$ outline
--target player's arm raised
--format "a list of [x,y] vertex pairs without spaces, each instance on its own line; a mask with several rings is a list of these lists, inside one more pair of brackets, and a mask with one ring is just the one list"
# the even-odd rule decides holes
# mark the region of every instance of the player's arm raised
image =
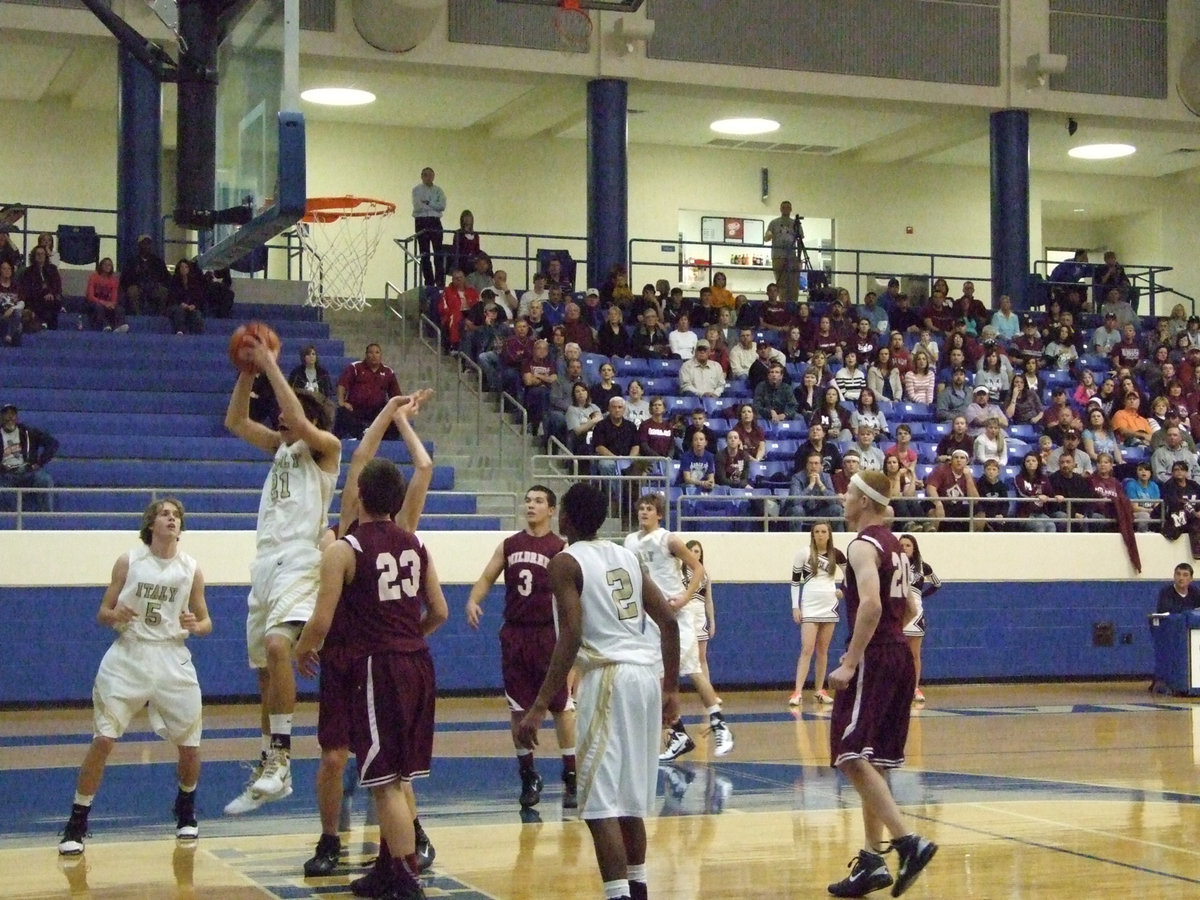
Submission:
[[847,688],[861,662],[867,646],[876,629],[882,613],[881,589],[878,572],[878,552],[865,540],[856,540],[851,542],[847,552],[849,566],[853,567],[859,594],[859,605],[853,629],[853,636],[838,668],[828,676],[829,683],[837,689]]
[[305,441],[323,471],[335,473],[340,463],[340,440],[331,432],[322,430],[307,419],[299,399],[278,366],[277,351],[273,352],[266,343],[257,338],[251,353],[255,365],[267,378],[273,388],[281,414],[285,415],[292,434]]
[[193,636],[204,636],[211,633],[213,625],[207,608],[205,596],[205,581],[201,570],[197,568],[194,574],[191,592],[189,596],[188,607],[180,616],[180,625]]
[[97,616],[97,621],[101,624],[111,627],[116,628],[129,623],[136,615],[135,611],[130,607],[118,604],[118,599],[127,577],[129,561],[127,553],[121,555],[114,564],[109,585],[105,590]]
[[307,677],[313,677],[317,672],[318,652],[331,626],[333,617],[345,586],[354,574],[355,566],[354,552],[344,541],[337,541],[322,553],[320,572],[320,585],[314,612],[304,627],[294,649],[298,670]]
[[503,542],[496,549],[476,583],[472,586],[466,606],[466,614],[469,625],[473,628],[478,628],[483,612],[482,604],[492,586],[503,572],[505,562],[503,550]]
[[409,481],[401,511],[395,519],[400,527],[413,532],[417,530],[433,475],[433,460],[410,422],[420,411],[422,404],[430,401],[434,393],[432,389],[422,389],[410,396],[407,402],[401,402],[393,412],[393,420],[409,452],[413,466],[413,474]]
[[668,549],[682,564],[686,571],[690,572],[690,578],[681,597],[668,597],[667,600],[676,611],[683,608],[689,600],[699,592],[706,573],[703,565],[691,549],[687,547],[682,538],[675,534],[671,534],[668,540]]
[[558,636],[543,683],[535,700],[518,725],[517,740],[523,746],[531,749],[537,745],[538,728],[547,714],[551,700],[564,687],[569,672],[577,657],[582,640],[582,572],[578,562],[571,554],[561,553],[551,559],[547,569],[557,611]]
[[393,414],[405,398],[393,397],[389,401],[363,433],[362,437],[352,455],[341,494],[337,536],[341,537],[345,535],[349,526],[358,518],[358,478],[366,464],[376,456],[384,435],[391,423]]
[[225,427],[230,433],[271,454],[277,450],[281,442],[279,433],[251,419],[249,413],[250,396],[255,374],[240,372],[231,395],[224,422]]
[[426,638],[447,621],[449,616],[448,607],[437,571],[432,557],[427,555],[427,563],[424,580],[424,585],[427,598],[427,605],[422,616],[422,633]]
[[646,613],[659,627],[664,673],[662,682],[663,704],[663,725],[676,721],[679,713],[679,693],[678,684],[680,649],[678,626],[674,608],[642,567],[642,589],[643,607]]

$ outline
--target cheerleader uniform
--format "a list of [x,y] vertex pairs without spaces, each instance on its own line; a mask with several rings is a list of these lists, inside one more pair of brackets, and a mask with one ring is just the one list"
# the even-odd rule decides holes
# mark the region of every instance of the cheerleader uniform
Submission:
[[[702,642],[709,640],[709,626],[707,614],[706,590],[710,582],[707,573],[698,588],[686,605],[685,609],[691,617],[697,641]],[[690,574],[684,578],[690,581]]]
[[[791,588],[792,608],[801,610],[802,622],[823,623],[836,623],[839,619],[837,608],[837,569],[832,574],[828,572],[829,559],[827,555],[818,555],[818,572],[813,572],[810,565],[810,552],[802,549],[793,560]],[[847,559],[840,550],[832,548],[835,566],[845,567]]]
[[933,595],[941,587],[941,582],[927,562],[922,561],[919,571],[915,567],[910,569],[910,585],[911,593],[916,609],[916,616],[904,625],[903,632],[905,636],[914,637],[924,637],[926,630],[926,621],[923,608],[923,599]]

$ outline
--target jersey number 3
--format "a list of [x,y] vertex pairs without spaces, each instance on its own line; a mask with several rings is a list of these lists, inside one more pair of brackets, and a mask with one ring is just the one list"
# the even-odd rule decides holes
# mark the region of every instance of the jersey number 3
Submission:
[[398,560],[392,553],[382,553],[376,556],[376,567],[380,573],[378,581],[379,596],[380,602],[416,598],[421,583],[420,558],[415,550],[409,549],[402,552]]
[[617,607],[617,614],[618,620],[626,620],[637,617],[639,613],[637,600],[633,596],[634,592],[631,578],[627,570],[623,568],[617,568],[606,572],[606,579],[611,591],[612,597]]

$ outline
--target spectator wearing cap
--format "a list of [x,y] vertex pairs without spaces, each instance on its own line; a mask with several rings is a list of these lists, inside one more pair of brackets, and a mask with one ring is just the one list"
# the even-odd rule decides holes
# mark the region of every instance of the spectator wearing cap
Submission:
[[150,235],[142,235],[138,238],[136,254],[121,267],[120,283],[125,309],[128,314],[162,314],[165,310],[165,305],[168,294],[169,277],[164,260],[154,252],[154,243]]
[[954,450],[962,450],[970,455],[974,449],[974,439],[968,433],[966,415],[959,414],[953,417],[950,431],[938,443],[936,449],[936,457],[939,462],[948,461]]
[[765,381],[771,366],[778,364],[783,370],[783,380],[790,384],[791,379],[785,368],[786,358],[783,353],[765,341],[759,341],[756,346],[756,357],[748,372],[748,385],[752,390],[756,390],[758,386]]
[[[1090,530],[1085,522],[1089,519],[1103,518],[1103,514],[1099,509],[1098,504],[1086,502],[1096,500],[1097,496],[1088,478],[1076,470],[1076,456],[1072,453],[1062,453],[1057,460],[1057,467],[1047,476],[1051,495],[1055,502],[1050,508],[1050,517],[1057,520],[1069,519],[1073,522],[1078,522],[1080,530],[1086,531]],[[1068,500],[1084,502],[1067,504]]]
[[1141,396],[1135,391],[1128,391],[1125,395],[1122,408],[1116,411],[1112,417],[1112,425],[1117,436],[1125,446],[1148,446],[1154,429],[1149,420],[1142,415],[1140,410]]
[[1151,453],[1150,461],[1154,478],[1161,484],[1170,479],[1173,466],[1177,463],[1184,463],[1187,467],[1187,478],[1194,479],[1197,473],[1197,462],[1195,453],[1184,443],[1182,431],[1178,424],[1172,424],[1162,430],[1164,434],[1164,442]]
[[[977,485],[968,467],[969,453],[964,449],[954,449],[948,461],[937,465],[927,478],[925,484],[927,497],[931,502],[930,516],[934,519],[926,528],[933,531],[966,531],[970,529],[970,505],[966,498],[978,498]],[[949,518],[963,521],[945,521]]]
[[[53,480],[44,468],[55,457],[59,446],[58,441],[45,431],[18,422],[18,409],[13,403],[6,403],[0,410],[0,444],[2,451],[0,470],[0,487],[7,489],[33,488],[40,489],[24,495],[22,509],[29,511],[52,512],[53,502],[49,490],[53,488]],[[10,508],[7,496],[3,504],[4,508]]]
[[1064,442],[1064,435],[1067,430],[1074,429],[1082,433],[1083,423],[1068,402],[1065,388],[1058,386],[1053,389],[1051,395],[1051,402],[1045,413],[1043,420],[1043,432],[1050,437],[1055,444],[1060,445]]
[[1001,426],[1007,428],[1008,420],[1003,411],[992,397],[988,388],[983,385],[976,385],[972,392],[972,401],[967,407],[964,413],[968,427],[968,432],[973,438],[982,432],[989,419],[995,418]]
[[877,302],[877,295],[873,292],[868,292],[863,298],[863,302],[854,309],[858,318],[869,320],[871,332],[885,334],[889,332],[888,321],[888,312],[882,305]]
[[1011,349],[1014,355],[1023,360],[1032,358],[1040,360],[1044,347],[1044,343],[1037,325],[1037,321],[1031,316],[1027,316],[1024,322],[1022,333],[1013,340]]
[[680,315],[676,322],[675,328],[669,333],[668,338],[671,353],[674,357],[684,360],[692,359],[698,339],[696,334],[691,329],[690,319],[688,315]]
[[1052,451],[1047,462],[1048,469],[1053,472],[1060,469],[1059,461],[1063,455],[1071,455],[1074,459],[1073,470],[1081,475],[1086,476],[1091,474],[1094,468],[1092,459],[1081,446],[1081,433],[1073,427],[1067,427],[1062,430],[1062,446]]
[[484,300],[470,311],[479,310],[480,322],[463,337],[460,346],[461,352],[472,360],[478,361],[485,352],[496,351],[501,338],[501,331],[498,323],[500,314],[497,304]]
[[1149,445],[1152,452],[1166,442],[1166,432],[1169,427],[1176,426],[1180,429],[1183,442],[1189,451],[1194,454],[1196,450],[1195,440],[1188,428],[1181,411],[1175,405],[1169,405],[1165,417],[1164,426],[1154,431]]
[[1122,340],[1122,330],[1118,324],[1116,315],[1113,311],[1105,315],[1103,324],[1092,333],[1091,344],[1093,352],[1107,357],[1111,355],[1115,346]]
[[590,287],[585,294],[584,304],[581,310],[581,318],[593,329],[597,330],[605,323],[607,316],[606,309],[602,306],[598,289]]
[[[911,299],[907,293],[896,293],[889,311],[889,325],[892,330],[899,331],[906,334],[918,334],[924,330],[928,330],[924,325],[920,312],[913,307]],[[891,285],[885,297],[891,296]],[[889,305],[886,301],[885,308]]]
[[681,366],[678,378],[679,388],[682,394],[701,397],[718,397],[722,395],[726,386],[724,373],[721,367],[709,359],[710,345],[707,340],[701,340],[696,343],[694,355]]
[[995,328],[998,339],[1007,343],[1013,341],[1020,332],[1020,320],[1018,315],[1013,311],[1011,298],[1006,294],[1001,296],[998,310],[991,316],[990,325]]
[[959,366],[953,369],[949,383],[941,388],[936,401],[936,412],[937,420],[942,422],[951,421],[957,416],[965,413],[971,404],[972,392],[967,384],[965,367]]
[[515,319],[519,305],[519,299],[514,291],[509,287],[507,271],[503,270],[496,270],[493,275],[493,280],[490,286],[495,295],[495,301],[499,308],[499,321],[509,321]]

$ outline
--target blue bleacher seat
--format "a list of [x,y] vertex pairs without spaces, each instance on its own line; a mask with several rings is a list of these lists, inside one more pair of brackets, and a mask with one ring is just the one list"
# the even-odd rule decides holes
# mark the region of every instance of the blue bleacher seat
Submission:
[[[909,421],[904,423],[909,427],[912,440],[917,441],[925,440],[928,434],[927,423],[919,421]],[[893,419],[894,412],[887,414],[889,421],[893,426],[893,431],[895,431],[895,425],[901,421],[899,418]]]
[[931,421],[934,417],[935,410],[933,404],[926,404],[906,402],[896,403],[894,411],[897,417],[897,422],[904,421]]
[[694,410],[703,408],[701,402],[701,398],[688,395],[674,396],[665,398],[667,409],[667,416],[670,417],[674,415],[688,415]]
[[949,434],[952,429],[952,422],[929,422],[925,424],[928,438],[939,440]]
[[646,361],[649,369],[652,374],[658,374],[675,377],[677,376],[684,360],[676,358],[668,358],[666,359],[654,359]]
[[792,461],[770,461],[769,460],[750,462],[749,474],[751,484],[757,486],[774,476],[790,476]]
[[1010,425],[1008,429],[1008,435],[1013,438],[1028,442],[1035,440],[1036,436],[1034,426],[1029,423],[1019,423]]
[[634,357],[626,358],[617,357],[612,362],[618,375],[623,376],[641,377],[652,374],[652,369],[647,360]]
[[773,439],[785,439],[802,440],[807,437],[808,425],[801,418],[792,420],[785,420],[774,423],[765,423],[764,432]]
[[767,447],[765,459],[770,461],[781,460],[793,461],[801,441],[795,440],[768,440],[766,443]]

